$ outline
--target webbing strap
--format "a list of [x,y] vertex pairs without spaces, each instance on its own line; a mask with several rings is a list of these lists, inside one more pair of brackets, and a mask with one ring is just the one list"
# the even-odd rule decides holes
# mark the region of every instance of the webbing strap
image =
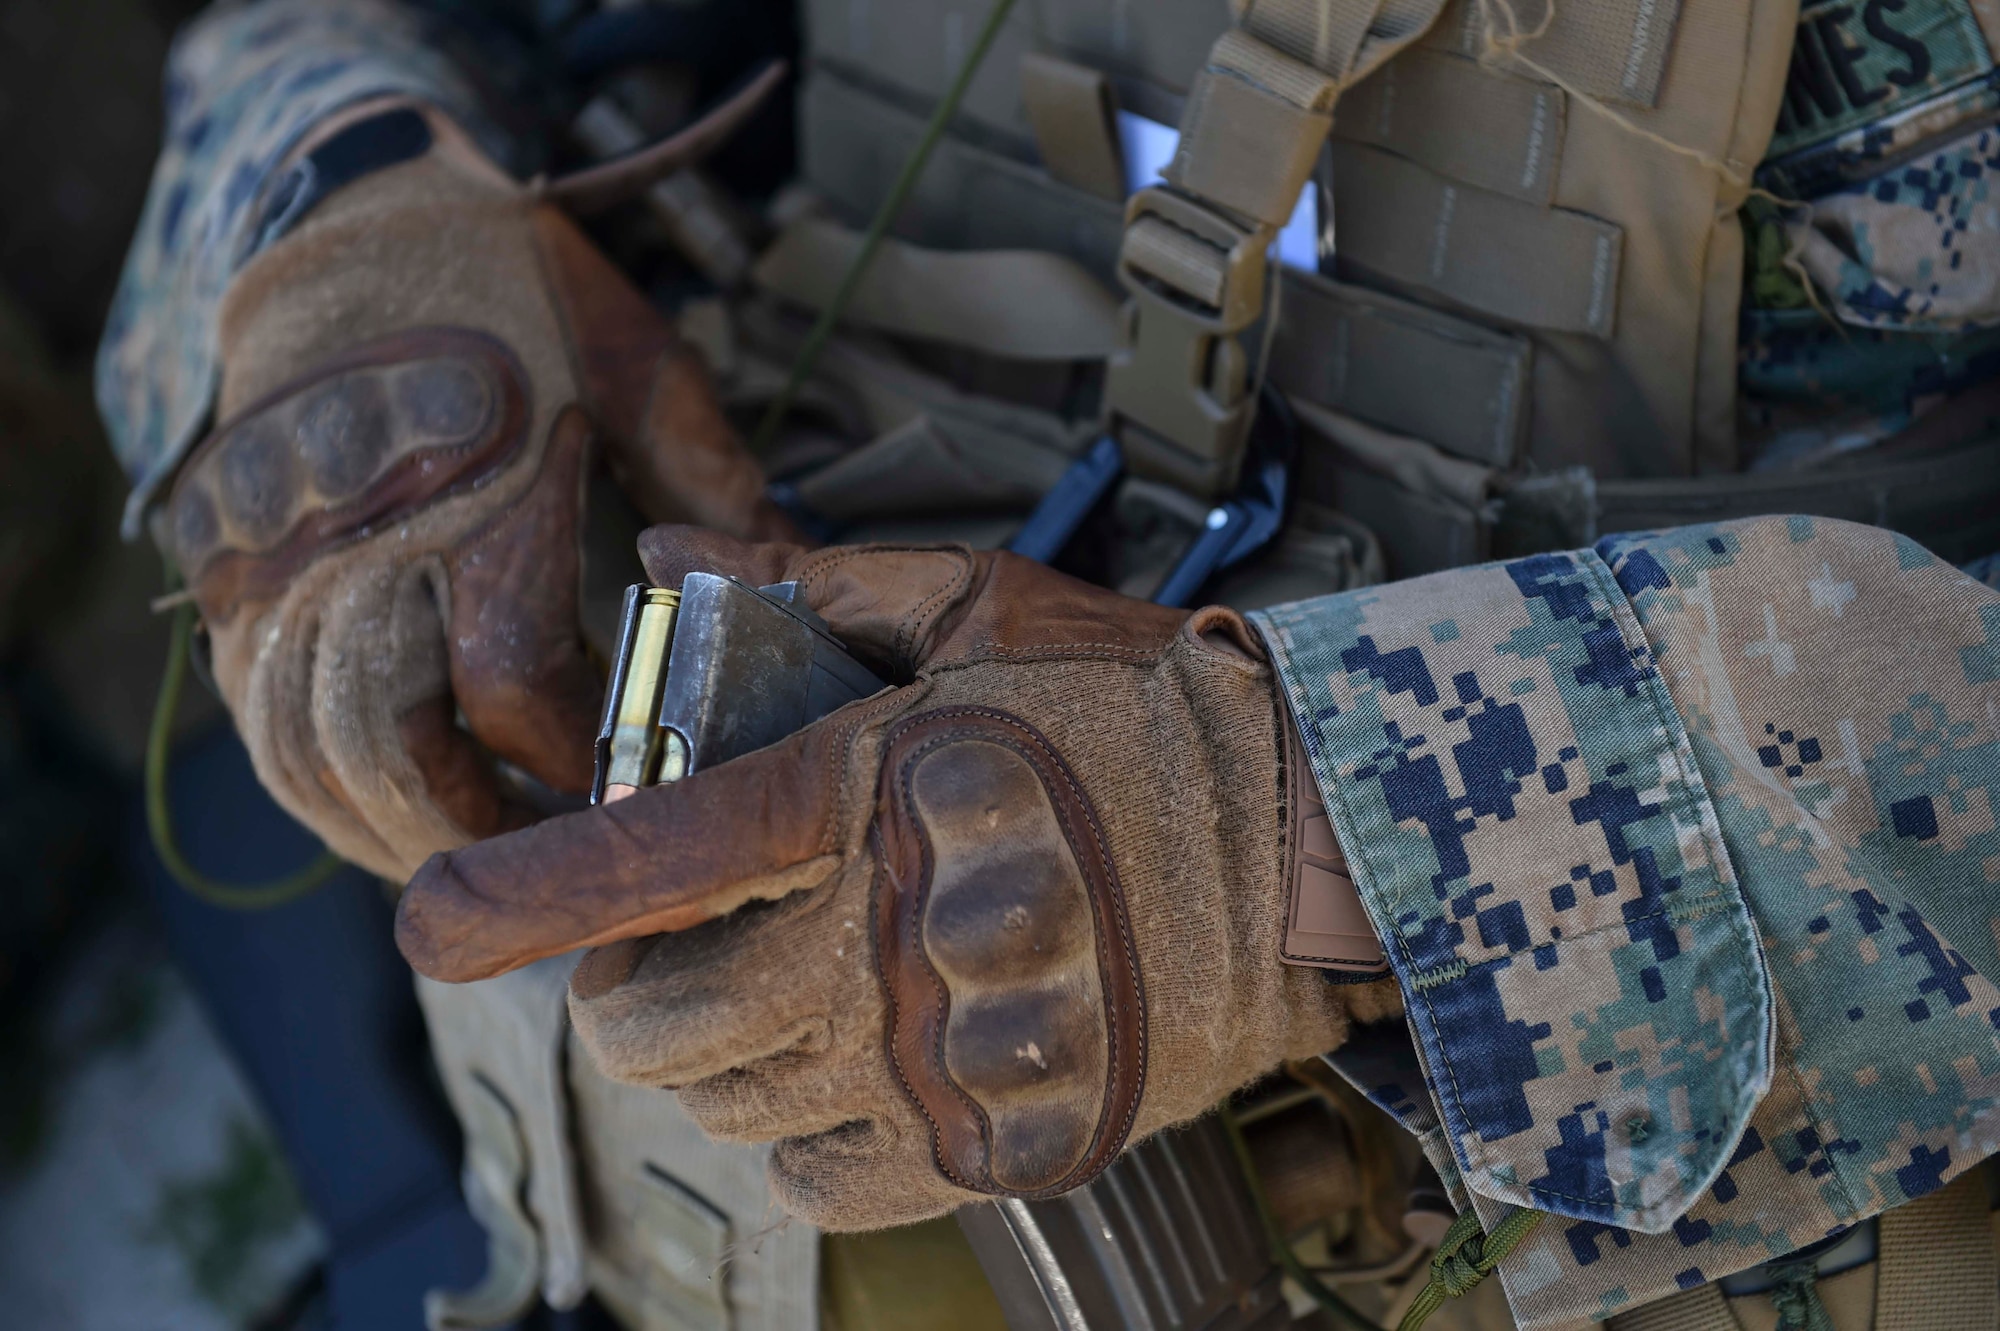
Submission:
[[[848,325],[964,348],[990,355],[1029,360],[1098,360],[1110,354],[1117,341],[1118,307],[1114,297],[1074,260],[1046,250],[934,251],[885,236],[852,292],[842,320]],[[817,312],[829,307],[840,279],[862,247],[862,234],[827,218],[809,218],[788,226],[755,264],[751,277],[761,287]]]
[[1271,347],[1269,381],[1285,391],[1400,434],[1422,439],[1451,454],[1503,471],[1514,465],[1528,426],[1534,346],[1524,335],[1499,331],[1409,300],[1300,271],[1285,270],[1279,332]]
[[[1335,143],[1336,225],[1344,255],[1367,270],[1443,294],[1473,309],[1537,328],[1610,337],[1615,323],[1624,234],[1617,225],[1579,212],[1541,207],[1448,180],[1389,153],[1357,144]],[[1364,200],[1368,207],[1342,206],[1342,200]]]
[[[1106,388],[1107,430],[1121,440],[1130,469],[1209,497],[1235,484],[1254,406],[1235,336],[1262,313],[1266,249],[1295,206],[1329,132],[1331,105],[1341,89],[1423,34],[1441,11],[1446,0],[1247,0],[1238,25],[1216,41],[1191,90],[1167,187],[1141,191],[1128,206],[1119,277],[1135,300],[1128,343],[1110,362]],[[1127,421],[1146,427],[1126,436]]]
[[1245,32],[1283,53],[1333,76],[1343,86],[1367,75],[1432,26],[1444,6],[1442,0],[1249,0],[1240,23]]
[[[1592,0],[1581,4],[1566,0],[1462,0],[1456,24],[1441,25],[1440,40],[1468,56],[1489,59],[1501,68],[1514,67],[1529,77],[1542,77],[1530,61],[1586,95],[1602,100],[1644,107],[1656,106],[1681,7],[1681,0]],[[1512,59],[1508,47],[1514,46],[1522,59]]]
[[1616,1315],[1608,1321],[1609,1331],[1742,1331],[1742,1327],[1729,1306],[1728,1300],[1717,1285],[1708,1283]]
[[1961,1328],[2000,1326],[2000,1272],[1983,1170],[1969,1170],[1947,1187],[1880,1215],[1874,1331],[1945,1331]]
[[1470,59],[1427,50],[1410,52],[1346,94],[1334,132],[1337,137],[1388,149],[1448,178],[1545,206],[1553,203],[1567,121],[1567,95],[1558,87],[1487,70]]

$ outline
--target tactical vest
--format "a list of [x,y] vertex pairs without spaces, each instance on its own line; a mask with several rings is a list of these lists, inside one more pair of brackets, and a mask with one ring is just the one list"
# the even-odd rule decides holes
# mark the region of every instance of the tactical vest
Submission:
[[[1067,0],[1013,10],[762,463],[798,514],[839,540],[950,538],[998,546],[1108,430],[1126,471],[1072,558],[1105,583],[1148,596],[1237,486],[1261,385],[1283,395],[1297,421],[1289,524],[1261,553],[1210,582],[1206,595],[1248,608],[1502,556],[1590,543],[1599,533],[1790,510],[1897,526],[1959,561],[2000,548],[2000,449],[1984,419],[1806,472],[1740,473],[1737,344],[1747,258],[1740,212],[1783,113],[1788,145],[1820,153],[1874,101],[1839,15],[1780,0],[1257,0]],[[462,988],[418,982],[447,1087],[467,1133],[466,1189],[494,1244],[487,1284],[431,1302],[433,1327],[499,1325],[542,1295],[561,1308],[589,1291],[639,1329],[816,1326],[831,1267],[859,1259],[769,1212],[761,1150],[708,1144],[667,1094],[607,1082],[567,1034],[563,998],[571,957]],[[806,0],[798,188],[779,198],[768,236],[742,227],[695,172],[656,185],[647,201],[689,260],[728,293],[682,311],[730,403],[750,421],[772,398],[974,41],[987,7],[874,0]],[[968,1208],[961,1220],[1011,1327],[1283,1326],[1291,1316],[1229,1150],[1212,1124],[1155,1138],[1071,1198]],[[1949,1240],[1985,1301],[1974,1310],[1906,1295],[1911,1267],[1818,1258],[1829,1288],[1848,1270],[1875,1272],[1837,1326],[1958,1327],[2000,1298],[1984,1201],[1966,1188],[1947,1224],[1915,1205],[1882,1220],[1881,1241],[1913,1252]],[[1621,1330],[1772,1325],[1773,1295],[1742,1281],[1620,1317]],[[614,95],[586,109],[578,133],[608,153],[637,136]],[[1903,0],[1913,13],[1950,10],[2000,51],[2000,12],[1987,0]],[[1875,0],[1858,19],[1886,52],[1905,34]],[[1853,106],[1813,101],[1823,82]],[[1137,168],[1157,158],[1165,188]],[[1411,1201],[1409,1233],[1429,1233]]]

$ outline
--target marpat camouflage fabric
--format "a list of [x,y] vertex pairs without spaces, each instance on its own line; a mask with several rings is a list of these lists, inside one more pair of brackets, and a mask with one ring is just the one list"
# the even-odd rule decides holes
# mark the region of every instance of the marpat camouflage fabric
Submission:
[[[2000,201],[1992,187],[2000,162],[2000,67],[2000,5],[1991,0],[1810,0],[1802,6],[1776,133],[1754,179],[1771,199],[1806,205],[1775,210],[1753,200],[1752,273],[1747,283],[1739,348],[1739,406],[1753,468],[1773,468],[1871,443],[1903,430],[1939,401],[2000,374]],[[1815,304],[1803,291],[1802,276],[1818,287]]]
[[96,399],[115,453],[134,484],[125,515],[125,536],[135,537],[147,504],[205,428],[217,386],[217,311],[230,278],[263,244],[261,206],[278,163],[313,125],[344,106],[378,95],[403,94],[419,97],[450,113],[502,161],[511,145],[489,127],[471,90],[444,53],[436,24],[385,0],[265,0],[253,5],[217,4],[186,28],[174,42],[166,73],[166,135],[146,204],[109,315],[96,366]]
[[2000,1147],[2000,911],[1993,904],[2000,879],[2000,594],[1891,533],[1832,521],[1779,517],[1645,535],[1280,607],[1258,614],[1361,892],[1403,986],[1416,1053],[1392,1031],[1373,1032],[1330,1060],[1417,1133],[1458,1197],[1491,1224],[1516,1205],[1553,1213],[1500,1268],[1516,1315],[1527,1328],[1598,1318],[1768,1260],[1940,1186]]
[[1858,325],[1915,331],[1970,329],[2000,323],[2000,194],[1993,189],[2000,176],[2000,127],[1988,126],[1968,133],[1883,174],[1814,201],[1809,221],[1793,227],[1804,268],[1830,296],[1841,320]]

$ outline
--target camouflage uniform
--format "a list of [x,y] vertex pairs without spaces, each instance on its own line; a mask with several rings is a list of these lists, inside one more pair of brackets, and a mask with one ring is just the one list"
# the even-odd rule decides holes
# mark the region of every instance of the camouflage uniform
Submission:
[[[1998,1145],[2000,920],[1982,905],[2000,874],[1992,795],[2000,777],[2000,598],[1899,537],[1836,523],[1774,518],[1657,533],[1273,608],[1259,615],[1364,898],[1404,989],[1414,1042],[1378,1029],[1334,1055],[1344,1072],[1418,1136],[1458,1200],[1492,1221],[1525,1205],[1557,1216],[1500,1267],[1517,1317],[1530,1327],[1594,1318],[1760,1263],[1941,1186]],[[450,111],[504,162],[520,153],[439,46],[437,25],[385,0],[268,0],[212,12],[178,41],[169,73],[169,137],[99,358],[99,404],[134,486],[128,532],[204,426],[216,388],[215,310],[230,277],[263,243],[255,223],[273,167],[310,126],[341,106],[384,93],[415,94]],[[1976,121],[1996,100],[1990,52],[1953,0],[1904,0],[1891,18],[1924,18],[1928,72],[1884,105],[1784,141],[1773,182],[1815,191],[1804,262],[1861,330],[1851,342],[1829,334],[1809,310],[1752,310],[1744,384],[1773,402],[1840,405],[1907,422],[1914,402],[1992,374],[1997,222],[1985,182],[1999,141]],[[1934,141],[1941,116],[1959,136],[1915,163],[1905,151]],[[1899,652],[1916,633],[1951,650]]]
[[[1776,518],[1607,539],[1595,548],[1467,569],[1260,612],[1352,871],[1403,986],[1416,1054],[1378,1037],[1332,1056],[1357,1084],[1420,1136],[1443,1177],[1489,1222],[1518,1205],[1556,1215],[1500,1268],[1524,1326],[1601,1317],[1770,1259],[1940,1186],[2000,1146],[2000,959],[1989,895],[2000,871],[2000,596],[1902,538],[1842,523]],[[1935,651],[1897,650],[1916,634]]]
[[[1867,0],[1860,4],[1805,3],[1802,8],[1783,110],[1757,185],[1791,204],[1780,219],[1767,212],[1758,260],[1763,280],[1752,280],[1745,306],[1741,363],[1746,412],[1763,466],[1785,466],[1817,449],[1853,447],[1893,434],[1946,395],[2000,374],[2000,202],[1991,184],[2000,166],[2000,69],[1974,0]],[[1808,275],[1841,325],[1830,328],[1798,282]]]

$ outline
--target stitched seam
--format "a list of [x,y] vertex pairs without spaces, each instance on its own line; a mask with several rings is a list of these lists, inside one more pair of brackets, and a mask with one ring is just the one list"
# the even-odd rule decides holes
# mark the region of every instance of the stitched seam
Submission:
[[902,655],[907,659],[914,656],[914,646],[921,624],[925,623],[933,605],[951,599],[964,591],[970,585],[971,561],[962,551],[953,550],[958,565],[952,577],[912,610],[898,630],[902,646]]
[[955,557],[959,567],[945,583],[925,598],[897,630],[897,644],[900,654],[907,657],[910,650],[904,645],[909,622],[934,600],[966,585],[971,562],[966,547],[955,545],[899,545],[850,547],[810,557],[802,567],[798,576],[802,584],[811,585],[841,566],[866,556],[892,553],[939,554]]
[[1464,976],[1469,970],[1468,964],[1462,960],[1455,960],[1450,963],[1425,971],[1414,973],[1411,978],[1411,988],[1421,993]]
[[[1120,927],[1121,940],[1132,979],[1132,995],[1139,1012],[1136,1056],[1138,1060],[1135,1092],[1119,1133],[1121,1141],[1129,1132],[1144,1091],[1147,1037],[1144,1009],[1143,980],[1132,942],[1122,889],[1095,817],[1090,819],[1090,830],[1115,908],[1114,920]],[[1051,765],[1080,805],[1088,811],[1089,802],[1060,757],[1039,735],[1025,729],[1018,720],[998,711],[982,708],[947,709],[944,715],[973,715],[987,717],[1013,729],[1051,759]],[[1110,1040],[1115,1043],[1116,1023],[1108,1022]],[[1073,835],[1065,828],[1066,839],[1071,839],[1074,854]],[[1103,1139],[1100,1135],[1093,1143],[1093,1152]]]
[[[1747,948],[1753,977],[1769,991],[1767,1024],[1775,1020],[1776,991],[1765,967],[1760,944],[1748,919],[1748,907],[1720,836],[1720,829],[1704,779],[1694,761],[1692,746],[1659,673],[1651,641],[1609,567],[1593,548],[1580,550],[1579,561],[1608,601],[1612,618],[1629,650],[1635,637],[1652,665],[1650,677],[1642,683],[1663,733],[1668,737],[1666,746],[1679,782],[1679,803],[1698,828],[1708,859],[1707,871],[1715,889],[1701,897],[1688,900],[1688,906],[1703,906],[1712,899],[1718,903],[1679,923],[1688,923],[1729,906],[1740,908],[1744,917],[1734,920],[1729,931]],[[1754,1108],[1754,1100],[1749,1107],[1732,1104],[1721,1109],[1720,1122],[1727,1123],[1732,1110]],[[1667,1195],[1671,1201],[1685,1197],[1689,1190],[1683,1185]],[[1721,1151],[1722,1135],[1707,1156],[1710,1163]],[[1774,1058],[1777,1050],[1766,1047],[1767,1058]],[[1703,801],[1708,802],[1709,816],[1703,816]]]
[[[1410,985],[1423,1003],[1434,1031],[1440,1029],[1434,1004],[1427,996],[1427,989],[1445,981],[1435,979],[1431,985],[1419,988],[1416,981],[1419,974],[1404,938],[1399,932],[1394,942],[1403,959],[1405,972],[1412,976]],[[1447,1081],[1460,1118],[1469,1124],[1470,1120],[1464,1109],[1464,1096],[1446,1041],[1439,1037],[1437,1044]],[[1468,1165],[1490,1170],[1489,1157],[1476,1137],[1451,1131],[1448,1122],[1445,1126],[1447,1138],[1460,1144],[1466,1155]],[[1636,620],[1631,618],[1629,605],[1624,602],[1622,589],[1618,589],[1615,597],[1607,596],[1622,639],[1628,648],[1632,645],[1628,628],[1636,627]],[[1591,550],[1580,551],[1579,563],[1597,590],[1602,590],[1602,580],[1609,572]],[[1606,1197],[1580,1197],[1530,1185],[1525,1186],[1530,1193],[1561,1198],[1593,1205],[1615,1205],[1615,1190]],[[1660,700],[1657,690],[1662,688],[1656,669],[1646,694],[1656,716],[1669,736],[1674,732],[1659,714]],[[1359,857],[1374,881],[1381,881],[1365,838],[1357,837]],[[1338,800],[1350,826],[1357,825],[1345,791],[1335,781],[1332,792],[1322,791]],[[1711,871],[1722,882],[1718,865],[1728,863],[1715,858],[1715,847],[1709,837],[1707,820],[1701,820],[1704,844],[1709,847]],[[1557,941],[1552,945],[1559,946],[1622,926],[1627,922],[1617,921],[1583,934]],[[1674,769],[1680,774],[1682,787],[1688,786],[1676,744],[1667,745],[1674,753]],[[1685,1195],[1686,1189],[1681,1186],[1667,1198],[1645,1209],[1651,1211],[1673,1199]],[[1650,659],[1652,644],[1640,634]],[[1399,908],[1407,896],[1407,889],[1397,895]],[[1684,802],[1693,793],[1685,788],[1681,793]],[[1493,958],[1478,964],[1485,966],[1504,958]],[[1529,948],[1506,954],[1510,957],[1534,949]],[[1622,609],[1626,612],[1623,617],[1617,613]],[[1657,912],[1650,918],[1656,918],[1661,912]]]
[[[897,1032],[900,1024],[894,986],[889,977],[878,947],[874,966],[890,1007],[891,1020],[885,1033],[885,1042],[890,1062],[907,1098],[918,1110],[930,1128],[933,1163],[949,1181],[968,1191],[980,1192],[985,1190],[966,1180],[944,1160],[942,1127],[932,1115],[911,1083],[897,1048]],[[872,836],[880,872],[891,880],[899,899],[901,894],[901,880],[891,869],[879,835]],[[880,936],[881,892],[871,894],[872,922],[876,936]]]
[[846,726],[846,733],[840,741],[828,746],[826,782],[829,793],[827,804],[829,812],[821,833],[820,854],[834,854],[839,852],[840,829],[845,827],[850,800],[847,784],[840,779],[852,762],[854,750],[864,727],[895,707],[911,705],[910,692],[914,685],[886,690],[876,697],[860,701],[856,709],[857,714]]
[[[904,760],[897,775],[896,792],[921,848],[918,879],[909,916],[909,934],[906,944],[908,954],[914,957],[931,984],[935,997],[939,1019],[931,1053],[932,1069],[964,1107],[972,1113],[982,1139],[987,1143],[986,1187],[974,1190],[992,1191],[990,1115],[964,1091],[946,1066],[944,1050],[951,1004],[949,992],[921,944],[919,933],[930,892],[934,863],[931,845],[915,809],[910,783],[915,766],[947,737],[921,745]],[[966,1187],[954,1169],[944,1166],[941,1133],[933,1145],[943,1172]],[[899,897],[904,888],[897,880]]]

